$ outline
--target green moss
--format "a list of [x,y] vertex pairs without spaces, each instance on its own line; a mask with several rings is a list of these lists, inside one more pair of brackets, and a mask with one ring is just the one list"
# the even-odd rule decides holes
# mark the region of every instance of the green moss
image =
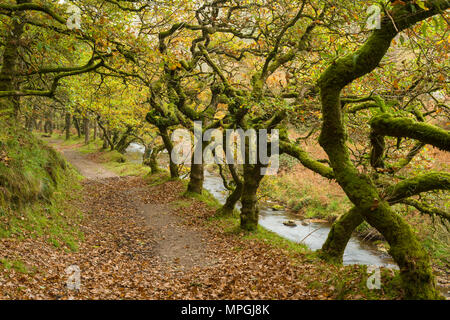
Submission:
[[149,174],[150,170],[150,168],[142,166],[143,165],[127,162],[121,163],[115,162],[117,161],[114,161],[110,162],[105,162],[104,165],[106,168],[119,175],[120,176],[145,176]]
[[431,172],[419,175],[410,179],[406,179],[387,189],[385,193],[387,196],[387,198],[390,202],[395,203],[403,199],[425,192],[436,190],[450,190],[450,173],[442,172]]
[[17,271],[18,272],[26,274],[34,272],[34,268],[32,268],[26,265],[26,264],[19,260],[0,259],[0,265],[8,271],[8,270],[13,269]]
[[282,237],[275,233],[268,230],[261,226],[259,226],[256,232],[249,233],[243,238],[258,240],[271,245],[277,248],[286,250],[291,253],[296,254],[304,254],[310,251],[306,245],[293,242]]
[[297,213],[299,212],[306,218],[325,219],[323,220],[333,221],[350,208],[351,204],[345,197],[328,194],[324,197],[323,191],[314,186],[304,182],[299,184],[296,175],[282,174],[275,176],[268,176],[263,179],[258,191],[260,196],[285,204],[287,208]]
[[197,193],[191,192],[185,192],[183,197],[195,199],[204,203],[208,205],[209,207],[217,209],[221,208],[222,206],[218,200],[210,193],[207,190],[203,190],[201,195]]
[[344,252],[351,237],[353,232],[363,221],[363,219],[357,208],[354,208],[339,218],[332,226],[326,241],[318,253],[319,256],[326,261],[330,262],[334,264],[342,264]]
[[76,250],[78,242],[83,236],[76,226],[81,217],[79,211],[71,205],[70,201],[78,198],[80,194],[79,176],[75,172],[60,156],[57,152],[42,143],[33,136],[19,128],[9,127],[0,129],[1,145],[2,151],[9,160],[0,164],[0,185],[1,189],[0,196],[0,237],[16,237],[20,238],[33,237],[44,237],[51,243],[59,247],[62,246],[70,250]]
[[0,163],[0,184],[1,190],[0,194],[1,202],[5,205],[10,205],[14,208],[18,208],[22,206],[38,200],[49,200],[52,194],[58,186],[58,182],[66,167],[64,160],[52,149],[46,146],[29,133],[19,128],[13,127],[2,127],[0,135],[0,152],[4,155],[3,159]]
[[144,177],[145,181],[151,186],[156,186],[161,185],[171,180],[172,180],[168,172],[167,171],[163,171],[153,174],[149,174]]
[[409,118],[401,117],[396,118],[389,114],[383,114],[373,118],[370,122],[371,127],[378,135],[382,135],[402,138],[405,137],[415,139],[427,144],[433,145],[441,150],[450,151],[450,132],[433,125],[415,121]]

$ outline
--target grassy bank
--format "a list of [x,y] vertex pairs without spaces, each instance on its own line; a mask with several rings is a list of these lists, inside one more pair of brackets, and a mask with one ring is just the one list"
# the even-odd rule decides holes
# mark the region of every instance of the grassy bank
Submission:
[[[31,134],[22,129],[12,126],[0,128],[0,239],[15,239],[19,241],[26,239],[42,239],[58,248],[75,251],[83,237],[77,225],[82,217],[80,211],[71,204],[81,196],[80,176],[65,161],[57,152],[43,143]],[[7,270],[12,268],[21,272],[26,272],[24,265],[20,260],[10,260],[0,256],[0,264]]]

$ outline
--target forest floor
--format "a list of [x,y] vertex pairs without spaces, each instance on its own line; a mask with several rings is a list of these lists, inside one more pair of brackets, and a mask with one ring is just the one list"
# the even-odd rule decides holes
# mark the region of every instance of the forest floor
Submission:
[[[161,175],[151,177],[131,176],[120,177],[76,150],[76,146],[65,146],[59,143],[53,146],[84,175],[82,196],[71,204],[82,210],[84,218],[79,226],[83,236],[76,251],[57,248],[44,239],[36,238],[15,239],[11,238],[0,240],[3,255],[11,261],[21,261],[20,268],[12,266],[7,270],[0,270],[0,299],[279,299],[397,299],[402,297],[398,276],[393,277],[393,270],[382,269],[382,290],[368,290],[366,284],[368,276],[364,266],[333,266],[319,260],[308,250],[298,245],[291,244],[266,231],[259,231],[255,235],[239,232],[237,218],[221,219],[214,217],[215,209],[211,199],[192,199],[184,196],[185,184],[180,181],[170,181]],[[69,266],[76,266],[80,268],[81,286],[79,290],[69,290],[66,285],[69,275],[66,271]]]

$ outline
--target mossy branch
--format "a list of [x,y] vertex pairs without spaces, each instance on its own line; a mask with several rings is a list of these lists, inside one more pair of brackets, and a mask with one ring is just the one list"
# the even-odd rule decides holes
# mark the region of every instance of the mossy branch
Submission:
[[440,172],[434,172],[425,174],[409,179],[404,180],[395,185],[388,188],[385,192],[385,197],[391,204],[396,203],[402,200],[422,193],[431,191],[436,190],[450,190],[450,173]]
[[432,206],[426,203],[422,202],[412,199],[405,199],[407,200],[402,200],[400,203],[408,205],[413,207],[420,211],[421,213],[426,214],[432,216],[437,216],[450,222],[450,215],[449,213]]
[[64,18],[60,16],[53,11],[48,7],[41,5],[33,3],[26,3],[13,5],[5,4],[1,3],[3,4],[0,4],[0,9],[2,9],[13,12],[20,11],[39,11],[45,13],[57,21],[62,24],[66,24],[67,19]]
[[450,151],[450,132],[433,125],[415,121],[409,118],[394,118],[392,115],[386,114],[377,116],[371,120],[370,124],[374,132],[379,135],[396,137],[401,138],[411,138],[436,147],[442,150]]
[[326,178],[330,179],[334,179],[334,175],[333,170],[329,167],[318,161],[313,159],[308,153],[292,143],[285,140],[281,140],[280,143],[280,153],[284,153],[289,155],[295,158],[301,162],[303,166],[317,173]]
[[93,71],[103,66],[103,60],[99,61],[101,62],[95,63],[92,61],[85,66],[78,68],[74,68],[73,71],[60,73],[54,78],[49,90],[16,90],[0,91],[0,97],[9,97],[16,96],[14,97],[27,96],[34,96],[53,97],[61,79]]

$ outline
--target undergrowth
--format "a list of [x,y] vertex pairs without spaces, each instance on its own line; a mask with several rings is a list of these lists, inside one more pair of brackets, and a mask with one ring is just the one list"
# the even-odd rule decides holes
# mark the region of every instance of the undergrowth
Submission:
[[[7,126],[0,129],[0,238],[15,238],[19,240],[27,238],[42,238],[57,247],[75,251],[78,247],[78,243],[82,238],[82,234],[78,228],[78,223],[82,217],[80,211],[71,203],[81,196],[80,177],[70,165],[53,149],[47,146],[27,131],[13,126]],[[9,262],[5,260],[1,263],[7,268],[11,266],[17,266],[17,263]]]

